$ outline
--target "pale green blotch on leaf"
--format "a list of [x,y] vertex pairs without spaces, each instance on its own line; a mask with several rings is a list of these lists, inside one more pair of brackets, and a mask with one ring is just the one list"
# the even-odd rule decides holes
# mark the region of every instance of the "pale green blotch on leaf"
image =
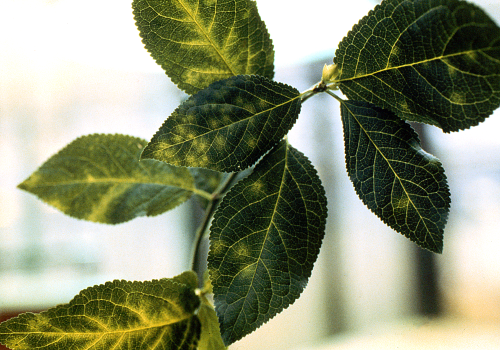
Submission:
[[272,79],[274,75],[274,48],[266,27],[257,10],[255,0],[235,0],[231,1],[217,0],[134,0],[132,4],[136,23],[145,46],[155,60],[178,87],[189,94],[194,94],[216,81],[240,74],[256,74]]
[[233,172],[245,169],[257,162],[261,156],[279,142],[293,126],[300,112],[301,102],[299,91],[291,86],[254,75],[240,75],[214,83],[207,88],[192,96],[175,110],[160,128],[145,148],[141,156],[142,159],[155,159],[179,166],[192,167],[201,167],[222,172]]
[[385,0],[356,24],[339,45],[334,60],[341,74],[334,80],[340,89],[349,99],[368,102],[391,111],[404,119],[438,126],[446,132],[456,131],[474,126],[483,121],[500,105],[500,29],[492,19],[474,4],[457,0],[431,0],[425,1],[403,0]]

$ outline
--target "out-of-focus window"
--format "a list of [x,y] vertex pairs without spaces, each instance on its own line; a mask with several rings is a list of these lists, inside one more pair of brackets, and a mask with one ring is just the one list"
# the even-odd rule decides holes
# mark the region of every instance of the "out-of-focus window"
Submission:
[[149,139],[185,96],[169,80],[144,49],[134,25],[130,4],[119,1],[43,1],[7,0],[0,4],[0,150],[2,161],[0,165],[0,306],[0,312],[7,310],[37,310],[68,301],[83,288],[117,278],[140,280],[173,276],[188,268],[189,247],[187,241],[192,229],[184,218],[188,209],[184,206],[159,217],[137,219],[128,223],[112,226],[80,221],[64,215],[16,187],[52,155],[79,136],[95,133],[120,133]]

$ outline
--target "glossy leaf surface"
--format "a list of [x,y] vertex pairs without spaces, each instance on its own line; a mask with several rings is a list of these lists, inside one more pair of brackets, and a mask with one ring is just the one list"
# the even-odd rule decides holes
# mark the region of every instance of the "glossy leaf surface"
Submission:
[[133,4],[135,20],[146,48],[159,65],[163,68],[174,83],[189,94],[193,94],[207,87],[210,83],[236,75],[245,74],[256,74],[272,79],[274,74],[274,49],[265,24],[260,18],[255,2],[250,0],[134,0]]
[[172,113],[145,148],[141,157],[155,159],[179,166],[203,167],[222,172],[239,171],[252,165],[267,151],[280,141],[292,127],[298,116],[301,107],[300,94],[295,88],[258,76],[236,76],[213,84],[191,97]]
[[208,265],[213,286],[215,306],[225,344],[229,345],[254,330],[287,307],[297,299],[305,287],[318,254],[324,233],[326,217],[326,200],[323,188],[315,170],[305,156],[292,147],[284,140],[258,163],[253,173],[235,185],[224,198],[214,217],[211,229]]
[[139,161],[140,154],[147,142],[138,138],[122,135],[93,134],[76,139],[48,160],[26,180],[19,185],[20,188],[34,194],[44,201],[68,215],[89,221],[112,224],[124,222],[140,216],[154,216],[171,209],[184,202],[196,191],[193,178],[187,169],[174,167],[164,163],[150,160],[146,161]]
[[82,291],[68,304],[61,305],[38,314],[26,313],[0,324],[0,342],[14,350],[29,350],[33,349],[56,350],[118,349],[122,350],[151,349],[196,349],[201,331],[201,324],[195,313],[200,304],[200,299],[195,295],[196,275],[192,272],[187,272],[173,279],[163,279],[144,282],[114,281],[88,288]]
[[346,101],[341,104],[341,111],[344,130],[346,164],[348,173],[360,198],[382,221],[420,246],[434,252],[441,252],[443,248],[443,231],[447,220],[450,203],[450,194],[443,168],[439,160],[421,149],[418,137],[411,126],[392,113],[364,102]]
[[422,122],[438,126],[447,132],[468,128],[481,122],[500,106],[500,29],[478,6],[458,0],[386,0],[357,23],[340,44],[334,60],[341,72],[337,79],[341,90],[349,99],[366,101],[392,111],[406,120]]

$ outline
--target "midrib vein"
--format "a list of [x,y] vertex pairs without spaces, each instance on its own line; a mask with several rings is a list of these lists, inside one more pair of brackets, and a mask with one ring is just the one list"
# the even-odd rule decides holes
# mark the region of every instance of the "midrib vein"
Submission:
[[397,66],[392,66],[376,71],[364,74],[356,75],[347,78],[341,79],[334,81],[335,83],[339,83],[368,77],[373,76],[386,71],[395,70],[407,67],[411,67],[431,62],[438,60],[442,60],[457,56],[466,55],[470,53],[476,53],[488,51],[488,49],[495,49],[490,47],[485,49],[471,50],[465,51],[444,56],[439,56],[429,59]]
[[233,75],[237,75],[225,58],[219,49],[212,40],[210,36],[197,20],[195,15],[190,11],[183,1],[179,0],[179,3],[184,9],[189,16],[203,34],[207,40],[214,49],[226,66],[231,73]]

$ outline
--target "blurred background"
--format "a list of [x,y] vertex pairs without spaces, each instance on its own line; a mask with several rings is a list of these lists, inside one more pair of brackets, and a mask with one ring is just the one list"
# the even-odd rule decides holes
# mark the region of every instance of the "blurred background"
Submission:
[[[185,96],[177,89],[144,49],[134,24],[130,3],[116,0],[1,0],[0,8],[0,317],[23,311],[39,311],[60,303],[66,303],[83,288],[114,279],[143,280],[174,276],[189,268],[190,240],[193,234],[194,203],[190,202],[159,217],[138,219],[116,226],[101,225],[77,220],[66,216],[16,187],[52,155],[79,136],[94,133],[120,133],[149,139]],[[290,133],[290,143],[308,156],[319,172],[329,199],[327,231],[320,255],[307,288],[300,299],[281,314],[230,349],[246,349],[500,349],[500,136],[500,115],[498,111],[478,127],[457,133],[443,134],[438,128],[418,126],[425,149],[440,159],[446,171],[452,195],[452,205],[445,234],[444,252],[440,255],[428,254],[380,222],[357,198],[345,170],[342,130],[338,102],[328,96],[317,96],[305,103],[298,121]],[[337,44],[360,18],[376,5],[375,0],[351,0],[347,2],[318,0],[280,2],[269,0],[257,3],[274,42],[276,54],[276,80],[293,85],[302,92],[320,80],[323,65],[331,63]],[[500,24],[500,5],[497,0],[473,0],[481,7]]]

